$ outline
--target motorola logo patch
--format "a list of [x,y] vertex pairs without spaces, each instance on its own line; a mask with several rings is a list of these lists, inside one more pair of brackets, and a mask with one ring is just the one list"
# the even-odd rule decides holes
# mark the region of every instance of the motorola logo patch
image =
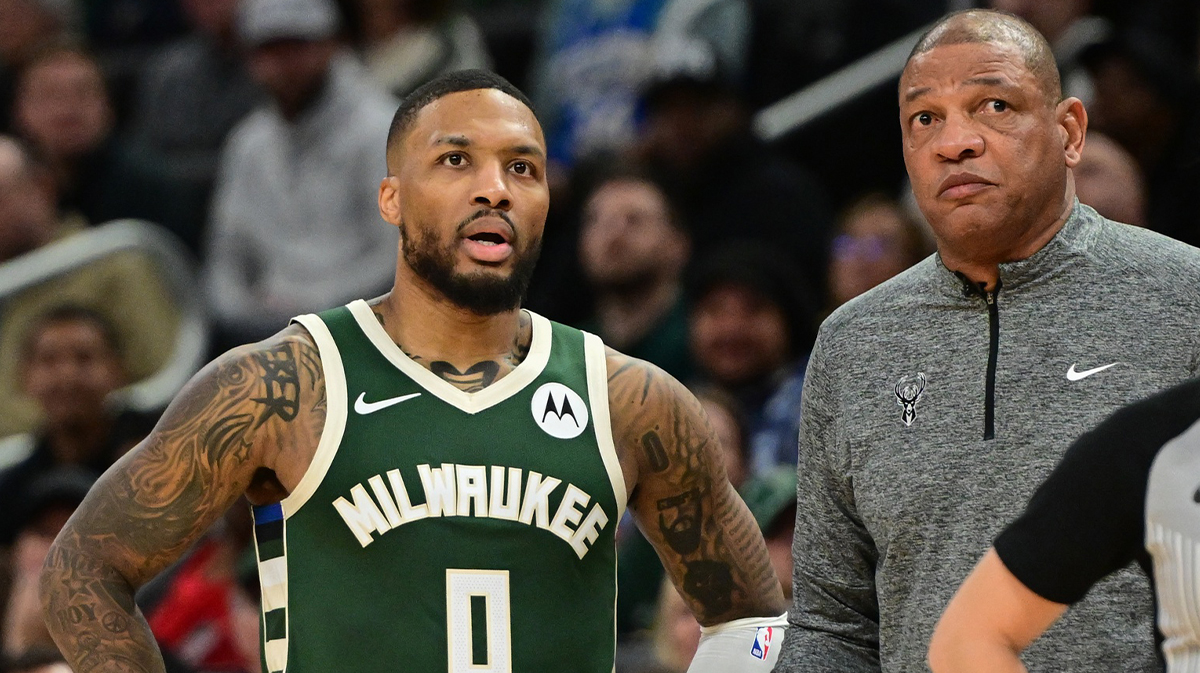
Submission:
[[588,421],[588,408],[580,395],[561,383],[550,382],[544,384],[536,390],[532,398],[531,411],[534,420],[541,429],[551,436],[560,439],[570,439],[579,436],[586,429]]

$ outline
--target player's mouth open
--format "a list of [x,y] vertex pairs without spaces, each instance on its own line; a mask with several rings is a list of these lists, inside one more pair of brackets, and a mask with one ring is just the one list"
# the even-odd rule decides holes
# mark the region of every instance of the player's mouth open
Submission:
[[503,233],[490,229],[472,233],[463,239],[463,246],[469,257],[479,262],[492,263],[502,262],[512,254],[513,250],[508,238]]
[[470,240],[478,242],[485,245],[497,245],[506,244],[507,240],[499,234],[490,232],[484,232],[467,238]]

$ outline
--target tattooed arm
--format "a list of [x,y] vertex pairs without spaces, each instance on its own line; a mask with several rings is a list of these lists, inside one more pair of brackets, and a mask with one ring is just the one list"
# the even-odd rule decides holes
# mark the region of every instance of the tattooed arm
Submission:
[[718,441],[697,399],[678,382],[655,366],[608,350],[609,393],[614,439],[631,494],[629,503],[640,528],[655,547],[676,587],[702,625],[708,626],[746,617],[778,617],[787,607],[757,523],[727,479]]
[[43,608],[50,632],[76,673],[162,673],[164,665],[146,621],[134,603],[134,591],[177,558],[244,492],[258,504],[281,499],[298,478],[295,463],[306,466],[324,421],[325,399],[318,354],[303,329],[293,325],[269,340],[229,352],[208,365],[180,392],[150,436],[108,470],[98,481],[50,548],[40,579]]

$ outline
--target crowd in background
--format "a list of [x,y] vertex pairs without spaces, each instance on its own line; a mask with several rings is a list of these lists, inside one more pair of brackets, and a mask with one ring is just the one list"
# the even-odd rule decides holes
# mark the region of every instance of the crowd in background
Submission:
[[[697,392],[722,441],[729,474],[762,528],[779,575],[789,590],[797,428],[807,353],[823,316],[933,252],[931,235],[907,193],[893,79],[769,143],[755,132],[754,114],[952,10],[974,5],[954,0],[168,0],[0,0],[0,289],[42,254],[80,244],[118,219],[146,219],[189,253],[193,268],[165,270],[155,256],[127,249],[0,298],[0,671],[65,671],[41,621],[35,578],[50,541],[97,476],[150,431],[157,412],[122,403],[121,390],[163,368],[179,341],[184,303],[167,276],[185,274],[207,317],[213,352],[268,336],[294,316],[386,291],[393,277],[398,234],[377,215],[376,190],[384,169],[384,137],[398,99],[437,74],[464,68],[492,68],[530,93],[545,129],[551,160],[552,209],[527,306],[549,317],[597,333],[611,346],[659,365]],[[1017,13],[1042,31],[1054,47],[1066,94],[1083,98],[1091,120],[1086,149],[1076,175],[1079,199],[1111,218],[1200,245],[1200,6],[1192,0],[993,0],[975,3]],[[258,593],[247,508],[237,506],[198,546],[138,598],[174,672],[258,671]],[[635,526],[624,520],[619,535],[618,671],[684,671],[700,631]]]

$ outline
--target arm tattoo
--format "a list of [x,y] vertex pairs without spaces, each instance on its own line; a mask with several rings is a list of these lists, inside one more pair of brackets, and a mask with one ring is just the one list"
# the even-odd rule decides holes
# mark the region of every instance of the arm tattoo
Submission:
[[645,451],[648,463],[652,471],[657,472],[663,472],[669,467],[670,463],[661,439],[655,431],[651,430],[642,435],[641,444]]
[[702,604],[711,614],[718,615],[724,614],[732,608],[735,585],[729,564],[707,560],[698,560],[685,562],[684,591]]
[[781,587],[774,573],[758,525],[726,479],[718,442],[699,404],[687,390],[656,367],[610,353],[609,395],[615,436],[622,461],[635,461],[638,466],[638,481],[629,502],[643,531],[659,551],[673,580],[703,625],[749,616],[779,615],[785,608]]
[[[115,671],[135,673],[164,671],[148,626],[133,602],[133,589],[110,567],[63,544],[56,544],[48,555],[42,579],[42,590],[48,627],[75,671]],[[55,570],[54,586],[48,585],[49,569]],[[56,603],[57,594],[67,594],[68,600]],[[129,643],[133,647],[112,647],[113,643]]]
[[265,385],[265,396],[252,399],[264,406],[256,425],[260,426],[273,416],[277,416],[286,422],[294,420],[299,410],[299,379],[296,362],[291,346],[284,344],[263,352],[253,354],[263,372],[262,380]]
[[315,442],[325,421],[326,401],[316,349],[298,327],[286,330],[269,345],[244,348],[223,356],[196,376],[178,396],[151,435],[98,481],[49,551],[41,576],[41,591],[48,628],[76,673],[162,673],[163,663],[145,620],[133,602],[134,590],[176,559],[249,487],[256,476],[303,442]]
[[658,521],[659,528],[665,540],[672,549],[681,556],[687,556],[699,549],[702,535],[703,505],[700,492],[695,488],[684,493],[659,500],[657,506],[659,514]]

